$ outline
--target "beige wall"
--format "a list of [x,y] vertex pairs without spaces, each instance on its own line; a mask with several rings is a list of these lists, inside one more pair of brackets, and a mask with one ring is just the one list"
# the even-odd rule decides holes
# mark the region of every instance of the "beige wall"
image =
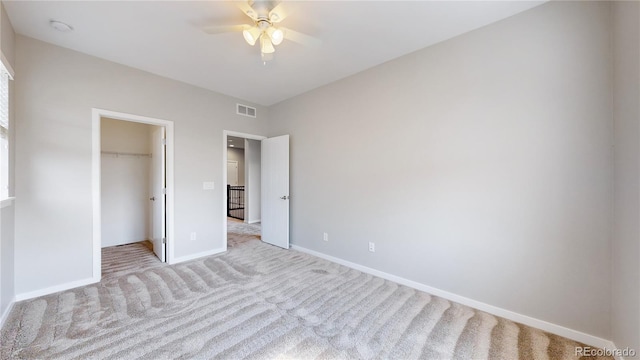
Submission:
[[[15,271],[14,262],[15,264],[14,251],[15,247],[14,234],[14,221],[15,209],[13,205],[0,209],[0,317],[4,316],[6,311],[13,300],[15,293],[15,286],[14,281]],[[11,67],[15,69],[14,45],[15,37],[14,31],[5,11],[4,7],[0,2],[0,48],[5,58]],[[9,115],[10,127],[9,135],[10,143],[10,173],[9,175],[10,195],[13,195],[14,182],[15,126],[14,98],[12,97],[14,86],[10,83]]]
[[612,339],[619,348],[631,347],[635,349],[640,359],[640,144],[640,2],[612,2],[613,37],[613,100],[615,154],[614,181],[614,236],[612,240]]
[[2,4],[0,26],[1,30],[0,37],[0,43],[2,48],[2,52],[5,57],[9,62],[11,66],[15,68],[15,33],[11,23],[5,10]]
[[[604,338],[610,338],[610,247],[612,146],[610,60],[610,5],[596,2],[551,2],[494,24],[400,58],[270,107],[270,135],[291,134],[291,240],[294,244],[528,316]],[[367,252],[368,242],[376,242],[376,253]],[[328,232],[330,241],[322,242],[322,232]]]
[[135,153],[148,154],[151,152],[151,132],[154,126],[146,124],[105,118],[101,118],[101,150],[109,152]]
[[[178,258],[223,248],[222,229],[223,207],[222,169],[223,130],[260,134],[266,133],[268,109],[258,106],[258,120],[235,115],[237,99],[18,35],[16,46],[16,109],[21,121],[17,124],[16,193],[16,292],[20,294],[92,278],[91,109],[97,108],[174,121],[175,145],[175,254]],[[215,191],[206,191],[201,188],[204,181],[215,181]],[[190,232],[198,232],[197,241],[189,241]]]

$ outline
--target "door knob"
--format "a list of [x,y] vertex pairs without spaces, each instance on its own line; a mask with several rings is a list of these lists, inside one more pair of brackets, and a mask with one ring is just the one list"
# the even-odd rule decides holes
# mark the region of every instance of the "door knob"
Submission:
[[151,201],[155,201],[155,197],[151,197],[150,199]]

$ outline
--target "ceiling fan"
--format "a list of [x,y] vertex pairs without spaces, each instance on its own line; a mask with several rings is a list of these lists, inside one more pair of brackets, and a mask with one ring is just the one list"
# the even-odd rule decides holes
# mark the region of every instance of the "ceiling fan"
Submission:
[[261,58],[264,63],[273,59],[273,55],[275,51],[275,46],[280,44],[286,39],[300,44],[312,46],[318,46],[320,41],[310,36],[287,28],[281,27],[276,25],[286,18],[288,14],[284,11],[281,1],[265,0],[249,0],[248,2],[242,1],[233,1],[253,22],[253,25],[244,24],[228,26],[208,26],[203,29],[206,33],[215,34],[241,31],[245,40],[249,45],[253,46],[258,42],[260,47]]

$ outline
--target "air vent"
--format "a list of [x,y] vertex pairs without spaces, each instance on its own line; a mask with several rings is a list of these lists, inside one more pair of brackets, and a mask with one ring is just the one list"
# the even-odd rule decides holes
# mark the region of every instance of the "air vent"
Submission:
[[256,108],[251,107],[246,105],[239,104],[235,104],[237,105],[237,114],[254,118],[256,118]]

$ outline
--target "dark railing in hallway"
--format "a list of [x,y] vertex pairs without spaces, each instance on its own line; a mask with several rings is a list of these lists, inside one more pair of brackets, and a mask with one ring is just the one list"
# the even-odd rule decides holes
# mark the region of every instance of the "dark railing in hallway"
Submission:
[[227,216],[230,217],[242,220],[244,220],[244,186],[235,186],[227,185]]

